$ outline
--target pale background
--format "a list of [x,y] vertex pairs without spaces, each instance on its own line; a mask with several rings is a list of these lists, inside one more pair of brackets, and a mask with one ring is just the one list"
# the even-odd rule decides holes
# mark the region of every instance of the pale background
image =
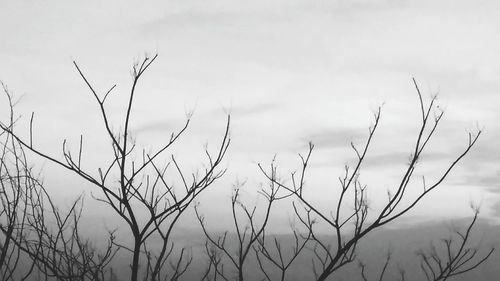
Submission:
[[[407,161],[419,122],[418,100],[411,79],[416,78],[426,99],[439,92],[439,103],[446,113],[437,135],[424,158],[419,175],[426,174],[431,180],[467,143],[467,132],[482,128],[484,133],[477,145],[443,185],[402,221],[407,223],[470,216],[469,202],[481,205],[483,218],[497,220],[500,210],[500,145],[500,118],[500,30],[500,1],[339,1],[330,0],[200,1],[172,1],[0,1],[0,78],[21,101],[16,108],[23,117],[17,130],[27,132],[30,113],[35,112],[35,145],[59,158],[62,140],[66,137],[75,150],[81,133],[85,139],[84,165],[93,171],[109,150],[109,142],[102,137],[104,132],[97,106],[72,64],[76,60],[90,80],[101,93],[116,83],[118,88],[109,103],[110,114],[118,122],[131,81],[130,74],[132,63],[143,57],[144,53],[159,53],[159,58],[146,74],[139,87],[131,127],[139,145],[154,148],[175,129],[181,128],[187,112],[195,111],[190,131],[173,152],[194,171],[205,143],[216,145],[223,132],[226,112],[232,113],[232,144],[225,165],[229,168],[227,176],[200,198],[203,211],[214,228],[225,226],[220,218],[228,215],[231,184],[238,179],[248,181],[245,190],[251,196],[264,179],[257,169],[257,163],[267,164],[276,153],[283,174],[299,167],[297,153],[305,153],[309,139],[317,145],[308,179],[311,195],[318,204],[328,205],[328,195],[335,193],[342,166],[355,156],[349,147],[350,140],[362,145],[375,108],[384,103],[381,125],[361,180],[370,186],[370,195],[374,203],[385,198],[386,189],[396,182]],[[53,165],[34,159],[42,170],[47,187],[63,204],[83,192],[87,195],[100,192]],[[86,215],[96,228],[114,225],[107,218],[110,210],[88,198]],[[282,219],[276,226],[287,227],[289,210],[275,213]],[[8,110],[2,96],[0,114],[4,119]],[[184,224],[195,222],[188,214]]]

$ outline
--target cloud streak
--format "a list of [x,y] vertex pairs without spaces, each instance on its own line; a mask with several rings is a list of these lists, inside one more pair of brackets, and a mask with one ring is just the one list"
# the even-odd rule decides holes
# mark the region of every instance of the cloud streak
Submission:
[[353,128],[338,128],[334,129],[329,129],[314,133],[302,138],[302,142],[306,142],[310,141],[319,149],[328,149],[345,148],[349,148],[351,142],[357,142],[362,139],[366,137],[366,130],[364,130]]

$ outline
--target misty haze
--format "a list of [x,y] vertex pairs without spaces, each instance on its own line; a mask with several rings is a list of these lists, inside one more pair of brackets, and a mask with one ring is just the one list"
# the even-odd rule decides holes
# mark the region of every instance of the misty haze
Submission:
[[500,195],[500,56],[500,5],[497,1],[429,0],[276,0],[94,1],[79,2],[53,0],[41,2],[4,1],[0,10],[0,281],[48,280],[65,281],[261,280],[410,281],[490,281],[499,279]]

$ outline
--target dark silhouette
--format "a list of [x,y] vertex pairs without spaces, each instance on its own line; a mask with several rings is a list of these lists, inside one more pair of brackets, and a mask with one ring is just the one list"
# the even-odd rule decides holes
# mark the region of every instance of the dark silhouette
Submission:
[[[315,281],[331,279],[335,273],[358,260],[360,277],[364,280],[371,280],[366,273],[366,264],[358,258],[358,246],[368,235],[402,217],[438,187],[476,143],[482,131],[469,133],[466,145],[433,182],[422,181],[421,191],[413,198],[407,193],[408,187],[414,183],[414,172],[444,113],[436,106],[434,97],[426,104],[414,79],[420,110],[420,125],[408,164],[397,186],[387,192],[387,200],[381,208],[371,208],[368,202],[367,185],[361,183],[359,177],[381,117],[381,109],[376,110],[365,144],[360,148],[351,143],[357,161],[352,167],[346,166],[339,180],[339,197],[333,201],[331,210],[324,211],[306,195],[306,181],[309,161],[315,149],[311,142],[305,155],[300,155],[300,167],[286,179],[279,176],[278,165],[273,160],[268,168],[258,165],[267,184],[259,192],[267,200],[263,212],[242,202],[240,192],[241,184],[236,184],[231,201],[234,230],[220,235],[210,233],[198,205],[192,202],[225,173],[222,163],[230,143],[230,117],[228,116],[220,142],[213,153],[206,147],[202,171],[188,175],[174,156],[165,157],[166,152],[188,128],[190,115],[179,131],[171,134],[167,142],[152,152],[137,148],[130,131],[134,98],[141,78],[156,59],[155,54],[133,65],[132,81],[121,132],[112,131],[105,104],[115,85],[102,95],[96,91],[75,61],[74,66],[96,101],[101,113],[104,131],[111,144],[110,150],[113,156],[108,165],[91,171],[82,167],[84,137],[80,138],[77,153],[72,153],[64,140],[62,151],[63,161],[40,150],[33,143],[33,114],[30,121],[29,140],[23,140],[14,129],[16,121],[12,96],[4,85],[4,91],[9,101],[10,119],[7,123],[0,123],[1,132],[0,195],[0,272],[2,280],[25,280],[37,274],[45,279],[68,280],[116,280],[117,276],[109,265],[118,252],[127,254],[130,262],[130,280],[180,280],[193,268],[194,258],[185,247],[176,246],[172,237],[172,231],[187,208],[193,205],[205,239],[206,269],[199,275],[200,280],[242,280],[248,279],[248,270],[252,269],[252,275],[261,274],[263,280],[288,280],[290,272],[301,256],[311,254],[311,270]],[[118,243],[114,232],[110,231],[105,248],[99,250],[79,233],[79,223],[83,206],[81,197],[76,198],[67,212],[60,211],[37,176],[33,173],[26,157],[28,151],[73,173],[97,187],[102,196],[93,198],[106,204],[127,227],[128,243]],[[444,255],[434,247],[418,252],[419,265],[428,280],[444,280],[474,270],[492,255],[494,247],[480,255],[477,247],[470,246],[471,232],[476,223],[479,211],[475,209],[473,219],[465,231],[454,230],[454,236],[443,240],[445,251]],[[298,225],[293,227],[289,242],[269,233],[270,222],[276,202],[289,200]],[[384,280],[392,257],[390,251],[377,279]],[[318,230],[319,225],[326,226],[330,231],[325,235]],[[405,269],[400,268],[398,278],[406,281]],[[180,188],[173,188],[172,176],[181,183]],[[23,272],[19,265],[21,261],[28,265]],[[154,240],[162,242],[153,248],[150,242]]]

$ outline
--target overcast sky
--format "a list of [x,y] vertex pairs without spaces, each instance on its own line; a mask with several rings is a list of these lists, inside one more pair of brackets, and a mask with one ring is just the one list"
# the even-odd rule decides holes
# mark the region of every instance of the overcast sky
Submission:
[[[132,63],[147,53],[160,55],[140,85],[133,116],[132,129],[140,145],[154,146],[173,129],[180,128],[187,112],[195,110],[192,127],[184,142],[185,161],[192,160],[206,142],[216,144],[224,129],[225,113],[230,112],[233,118],[232,131],[233,142],[227,164],[230,169],[225,181],[206,198],[227,201],[231,183],[237,179],[248,179],[250,191],[263,179],[257,171],[256,163],[268,163],[276,153],[283,173],[299,166],[297,154],[305,152],[309,140],[317,145],[308,179],[309,186],[319,203],[327,203],[327,194],[338,188],[336,178],[354,155],[349,148],[350,140],[362,145],[375,108],[384,103],[381,125],[362,179],[371,189],[372,200],[385,199],[385,190],[399,178],[409,155],[419,121],[419,104],[411,78],[416,78],[426,99],[438,92],[440,106],[446,113],[442,125],[423,160],[420,175],[426,172],[431,180],[466,144],[468,131],[484,127],[484,133],[477,146],[437,192],[432,195],[411,215],[414,219],[447,216],[463,216],[472,214],[467,208],[471,200],[482,205],[484,215],[494,218],[500,214],[500,122],[500,2],[493,0],[478,1],[318,0],[301,0],[129,1],[0,1],[0,80],[7,84],[13,93],[23,97],[17,112],[26,116],[36,111],[35,136],[37,145],[59,156],[62,139],[67,138],[76,145],[80,132],[86,137],[88,164],[109,144],[98,146],[102,130],[96,105],[72,64],[74,59],[101,93],[116,83],[118,87],[109,109],[112,115],[122,113],[120,99],[126,95],[131,83],[130,74]],[[47,166],[45,172],[49,187],[72,194],[64,171]],[[2,96],[0,110],[3,119],[7,110]],[[205,211],[223,212],[208,203]]]

